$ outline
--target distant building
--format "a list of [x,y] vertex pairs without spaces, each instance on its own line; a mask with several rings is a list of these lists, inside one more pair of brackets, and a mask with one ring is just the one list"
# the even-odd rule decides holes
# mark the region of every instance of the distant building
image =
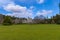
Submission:
[[27,23],[27,20],[23,20],[22,23]]
[[19,19],[15,19],[15,24],[18,24],[20,20]]
[[32,18],[27,17],[29,18],[27,18],[27,23],[32,23]]
[[29,18],[23,20],[22,22],[25,23],[32,23],[32,18],[27,17]]
[[26,23],[27,23],[27,19],[25,18],[17,18],[13,20],[14,25],[15,24]]

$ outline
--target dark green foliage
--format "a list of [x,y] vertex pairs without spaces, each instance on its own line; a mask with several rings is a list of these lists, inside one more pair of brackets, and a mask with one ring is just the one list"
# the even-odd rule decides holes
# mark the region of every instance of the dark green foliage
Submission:
[[57,15],[53,17],[53,18],[56,23],[56,24],[60,24],[60,15],[57,14]]
[[4,18],[3,25],[11,25],[12,24],[11,17],[9,16],[5,16]]
[[60,24],[60,20],[55,23]]

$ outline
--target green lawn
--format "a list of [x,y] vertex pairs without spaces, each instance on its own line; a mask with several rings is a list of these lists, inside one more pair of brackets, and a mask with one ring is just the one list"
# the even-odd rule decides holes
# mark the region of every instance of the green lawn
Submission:
[[52,24],[29,24],[31,25],[27,24],[22,25],[24,24],[20,25],[16,25],[6,26],[0,25],[0,40],[60,40],[60,25]]

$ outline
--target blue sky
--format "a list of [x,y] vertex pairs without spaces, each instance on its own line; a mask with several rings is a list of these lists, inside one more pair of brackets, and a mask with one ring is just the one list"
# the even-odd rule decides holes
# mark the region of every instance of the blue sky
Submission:
[[0,0],[0,14],[9,15],[10,16],[23,17],[27,17],[25,18],[29,17],[34,18],[36,16],[42,15],[47,16],[50,18],[50,17],[59,13],[59,7],[58,6],[59,0]]

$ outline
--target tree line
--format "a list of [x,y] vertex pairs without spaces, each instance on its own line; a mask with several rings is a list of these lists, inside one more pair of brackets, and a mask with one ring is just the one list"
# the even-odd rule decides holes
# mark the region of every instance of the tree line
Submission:
[[[56,14],[56,15],[50,18],[46,17],[42,16],[44,15],[36,16],[35,15],[34,19],[30,19],[33,21],[28,23],[33,24],[60,24],[60,14]],[[20,18],[16,17],[12,16],[14,17],[8,16],[7,16],[0,14],[0,24],[6,25],[17,24],[23,24],[26,20],[26,24],[28,19],[26,18]],[[1,17],[1,15],[2,15],[2,16]]]

